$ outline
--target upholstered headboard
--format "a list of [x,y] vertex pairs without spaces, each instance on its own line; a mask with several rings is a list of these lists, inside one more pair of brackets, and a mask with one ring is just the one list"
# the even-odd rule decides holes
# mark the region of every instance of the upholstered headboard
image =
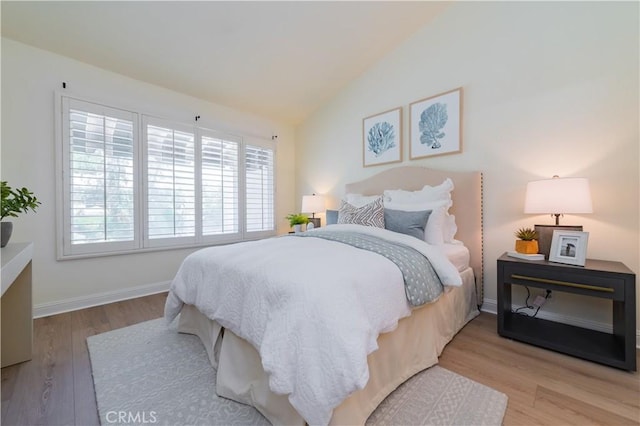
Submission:
[[386,170],[364,180],[357,182],[346,184],[345,189],[347,193],[357,193],[365,195],[373,195],[382,194],[385,189],[401,189],[409,191],[421,190],[425,185],[435,186],[442,183],[447,177],[453,181],[455,187],[452,193],[453,204],[449,212],[455,215],[458,231],[455,238],[463,242],[470,252],[470,264],[475,273],[478,300],[478,304],[482,304],[483,296],[483,228],[482,205],[482,172],[454,172],[430,169],[422,167],[405,166]]

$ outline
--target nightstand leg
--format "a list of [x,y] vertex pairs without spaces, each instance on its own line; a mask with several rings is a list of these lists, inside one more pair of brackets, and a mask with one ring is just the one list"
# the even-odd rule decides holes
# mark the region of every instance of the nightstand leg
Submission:
[[512,305],[511,284],[505,282],[504,268],[500,266],[498,267],[497,298],[498,324],[498,332],[501,336],[505,329],[505,325],[506,317],[511,314]]
[[[613,333],[616,339],[617,344],[622,345],[624,353],[625,361],[630,364],[632,370],[636,370],[635,327],[636,316],[634,303],[625,303],[625,301],[613,301]],[[625,289],[625,300],[635,300],[635,287],[632,285],[627,285]]]

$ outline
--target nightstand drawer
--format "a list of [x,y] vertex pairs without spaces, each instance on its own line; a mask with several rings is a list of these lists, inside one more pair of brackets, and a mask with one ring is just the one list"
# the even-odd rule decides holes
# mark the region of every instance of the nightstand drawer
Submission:
[[606,274],[585,273],[576,267],[563,270],[553,267],[546,268],[538,265],[530,266],[523,264],[506,264],[504,270],[505,280],[513,284],[525,285],[560,291],[616,300],[625,300],[625,283],[624,279]]

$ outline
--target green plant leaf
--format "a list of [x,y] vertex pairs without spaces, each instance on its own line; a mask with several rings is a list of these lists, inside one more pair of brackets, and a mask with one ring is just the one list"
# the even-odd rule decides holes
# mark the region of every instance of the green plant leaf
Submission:
[[1,205],[1,214],[0,219],[4,219],[6,217],[18,217],[18,214],[23,213],[27,213],[31,211],[35,212],[37,208],[41,203],[29,189],[25,187],[18,189],[14,189],[8,185],[6,181],[0,181]]
[[289,222],[290,226],[293,227],[294,225],[303,224],[307,224],[309,221],[309,217],[301,213],[296,213],[298,214],[290,214],[286,216],[286,218]]

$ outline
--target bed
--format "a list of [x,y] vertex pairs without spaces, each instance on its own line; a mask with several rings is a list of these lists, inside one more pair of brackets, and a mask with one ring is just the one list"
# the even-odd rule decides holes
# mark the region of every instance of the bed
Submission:
[[[322,320],[315,307],[324,305],[322,293],[313,293],[313,288],[295,289],[306,294],[311,292],[315,303],[300,307],[310,319],[303,328],[285,328],[285,332],[276,332],[274,327],[261,325],[279,320],[279,306],[287,303],[289,296],[277,290],[273,300],[256,296],[252,287],[245,284],[252,279],[248,272],[235,278],[238,284],[222,286],[208,297],[234,301],[214,308],[196,301],[209,287],[188,287],[183,284],[194,276],[201,281],[211,268],[201,260],[193,260],[188,268],[184,263],[170,291],[164,315],[171,321],[179,313],[179,331],[199,336],[217,373],[217,383],[211,387],[218,395],[254,406],[273,424],[301,425],[308,424],[363,424],[376,407],[399,385],[415,374],[435,364],[444,347],[466,323],[478,315],[478,306],[482,300],[482,175],[478,172],[449,172],[417,167],[399,167],[384,171],[365,180],[345,185],[346,194],[381,195],[386,190],[420,191],[425,185],[437,186],[449,178],[455,187],[451,193],[452,205],[448,211],[454,215],[457,228],[455,239],[464,244],[446,244],[433,250],[431,262],[438,276],[455,275],[456,285],[446,285],[433,302],[407,310],[397,303],[389,303],[389,311],[397,317],[394,321],[371,319],[377,328],[360,327],[360,318],[370,314],[352,313],[355,309],[340,307],[339,301],[349,300],[346,295],[334,298],[340,311],[351,315],[343,326],[333,324],[333,314]],[[316,256],[306,263],[302,261],[285,271],[274,274],[288,284],[290,276],[309,268],[316,277],[335,269],[328,265],[316,266],[328,248],[343,247],[343,243],[315,238],[284,236],[277,242],[293,252],[301,247]],[[226,264],[242,265],[243,256],[251,246],[240,243],[214,252],[226,258],[224,265],[216,268],[227,271]],[[396,279],[392,272],[376,253],[361,254],[370,274]],[[340,329],[345,336],[316,337],[313,332],[322,328]],[[335,387],[326,392],[310,385],[317,375]],[[359,260],[353,253],[365,252],[356,248],[339,248],[347,251],[335,257]],[[266,267],[256,258],[241,268],[258,272]],[[277,343],[285,349],[295,339],[291,350],[300,356],[289,358],[289,352],[272,351]],[[246,320],[248,309],[267,312],[261,319]],[[335,364],[342,369],[332,377],[326,364]],[[295,365],[289,376],[281,380],[280,371]],[[262,250],[269,251],[273,241],[259,243]],[[370,306],[387,309],[371,296]],[[391,236],[403,244],[410,243],[405,236]],[[368,334],[362,338],[365,352],[355,342],[360,340],[360,334]],[[388,290],[373,286],[372,294]],[[370,230],[374,234],[389,234],[384,230]],[[445,257],[449,266],[442,264],[438,257]],[[286,305],[286,314],[296,309]],[[327,344],[313,347],[316,340]],[[351,368],[355,379],[347,377]],[[271,280],[260,285],[272,286]],[[361,294],[354,299],[369,297]]]

